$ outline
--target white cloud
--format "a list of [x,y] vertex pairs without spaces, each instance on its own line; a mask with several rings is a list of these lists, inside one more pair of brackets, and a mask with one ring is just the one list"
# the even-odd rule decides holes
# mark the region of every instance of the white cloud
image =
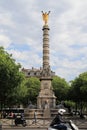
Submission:
[[5,0],[1,0],[0,3],[0,45],[4,46],[7,50],[8,52],[13,54],[13,56],[16,60],[16,61],[21,63],[23,67],[27,68],[34,67],[40,67],[42,64],[42,48],[43,40],[42,42],[43,35],[42,28],[43,24],[41,11],[51,11],[48,23],[49,23],[50,31],[49,30],[50,38],[50,58],[51,66],[59,76],[61,76],[67,80],[69,81],[69,80],[73,79],[79,74],[85,71],[87,71],[87,40],[87,15],[86,11],[87,7],[87,0],[81,1],[83,0],[60,0],[62,1],[55,0],[55,2],[52,0],[45,1],[37,0],[14,0],[16,1],[9,0]]
[[4,35],[0,35],[0,46],[3,46],[5,48],[9,47],[11,43],[11,39],[8,37]]
[[41,65],[41,59],[38,55],[38,54],[35,53],[33,49],[33,51],[21,51],[23,52],[19,51],[18,51],[14,49],[13,51],[13,49],[8,51],[8,52],[13,55],[13,58],[16,59],[16,62],[21,62],[22,64],[21,63],[22,67],[32,68],[30,67],[40,67]]
[[0,12],[0,25],[4,26],[2,25],[14,28],[15,26],[14,22],[12,20],[11,13],[6,12],[2,12],[1,14]]

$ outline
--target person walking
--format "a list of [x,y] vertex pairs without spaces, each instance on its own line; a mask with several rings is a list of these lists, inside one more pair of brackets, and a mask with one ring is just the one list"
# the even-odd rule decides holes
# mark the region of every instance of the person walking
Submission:
[[34,115],[35,124],[37,121],[37,114],[35,110]]
[[34,122],[33,120],[32,124],[37,122],[37,114],[35,110],[34,113]]

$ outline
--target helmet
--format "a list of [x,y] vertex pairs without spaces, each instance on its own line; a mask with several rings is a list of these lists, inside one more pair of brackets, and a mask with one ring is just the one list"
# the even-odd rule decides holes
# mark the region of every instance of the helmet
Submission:
[[58,112],[61,116],[62,115],[65,114],[63,113],[67,111],[64,109],[59,109]]

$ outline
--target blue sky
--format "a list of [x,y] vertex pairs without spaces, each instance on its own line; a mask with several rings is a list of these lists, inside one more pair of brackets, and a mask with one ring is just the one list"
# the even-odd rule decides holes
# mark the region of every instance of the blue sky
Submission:
[[12,54],[17,63],[21,63],[22,67],[27,68],[40,68],[42,65],[42,46],[43,42],[42,41],[43,35],[42,28],[44,24],[42,18],[42,16],[41,11],[42,11],[46,12],[51,11],[49,18],[48,24],[50,29],[49,35],[50,41],[50,62],[51,68],[56,74],[62,78],[64,78],[68,81],[75,79],[78,75],[86,71],[87,71],[87,0],[35,0],[0,0],[0,46],[2,46],[6,49],[8,53]]

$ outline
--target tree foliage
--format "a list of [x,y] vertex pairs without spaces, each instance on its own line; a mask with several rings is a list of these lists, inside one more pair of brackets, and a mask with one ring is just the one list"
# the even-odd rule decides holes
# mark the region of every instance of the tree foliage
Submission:
[[70,94],[71,96],[74,101],[80,101],[78,102],[83,101],[87,101],[87,95],[86,97],[87,93],[87,72],[85,72],[81,74],[76,78],[74,79],[76,80],[72,81],[71,88],[70,92],[71,90]]
[[39,96],[40,87],[40,83],[39,79],[35,77],[30,77],[32,78],[25,78],[25,79],[20,87],[18,87],[17,92],[17,97],[20,102],[21,103],[25,106],[29,105],[30,101],[31,102],[34,104],[36,104],[37,98],[38,94]]
[[67,99],[67,95],[69,88],[69,84],[65,81],[66,80],[57,76],[56,75],[53,79],[52,84],[55,95],[56,96],[58,101],[66,100]]
[[30,102],[35,103],[37,99],[38,94],[39,96],[40,86],[40,82],[38,78],[32,77],[28,79],[27,79],[25,84],[28,90],[28,101],[32,101]]
[[[3,47],[0,47],[0,100],[1,104],[5,104],[3,105],[10,103],[8,104],[10,104],[12,100],[11,100],[10,99],[12,99],[14,90],[16,87],[20,85],[23,78],[23,76],[21,72],[19,72],[19,68],[21,67],[20,64],[16,64],[14,58],[13,60],[12,55],[8,54],[4,49]],[[9,100],[11,101],[9,102]]]
[[83,107],[86,105],[87,99],[87,95],[86,97],[87,93],[87,72],[85,72],[79,75],[79,76],[75,78],[76,79],[71,82],[71,87],[69,93],[69,99],[75,102],[76,104],[76,110],[77,108],[78,107],[79,107],[81,111],[82,114]]

